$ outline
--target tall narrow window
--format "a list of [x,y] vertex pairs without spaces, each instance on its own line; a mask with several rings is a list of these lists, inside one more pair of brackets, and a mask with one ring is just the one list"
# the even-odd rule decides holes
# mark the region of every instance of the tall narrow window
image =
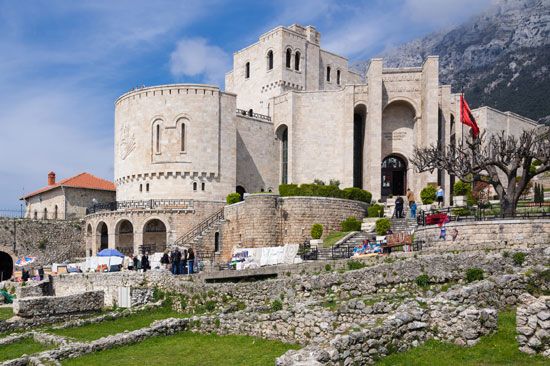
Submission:
[[282,134],[282,149],[281,164],[281,168],[282,184],[287,184],[288,182],[288,128],[285,128],[285,129]]
[[144,191],[143,190],[143,186],[144,185],[140,184],[139,189],[140,192]]
[[55,205],[54,210],[54,219],[57,220],[58,218],[58,207],[59,206]]
[[245,65],[245,78],[249,78],[250,76],[250,62],[247,62]]
[[37,212],[35,209],[33,217],[35,219],[39,218],[38,217]]
[[299,51],[298,50],[295,54],[295,58],[294,67],[296,71],[299,71],[300,69],[300,59],[301,55]]
[[291,68],[291,51],[292,50],[288,49],[286,51],[286,66],[287,68]]
[[185,123],[182,123],[181,126],[181,151],[184,152],[186,147],[185,144],[185,139],[186,137],[185,132],[186,134],[185,127],[186,129]]
[[146,192],[149,192],[149,183],[147,183],[146,186]]
[[340,85],[341,83],[341,71],[339,70],[337,70],[337,84]]
[[331,67],[329,66],[327,66],[326,73],[326,81],[329,82],[331,81]]
[[272,70],[273,68],[273,52],[271,49],[267,54],[267,66],[268,70]]
[[195,182],[193,182],[193,191],[197,191],[197,183]]
[[160,153],[160,126],[158,123],[156,126],[156,153]]
[[201,190],[204,191],[205,191],[205,184],[203,181],[201,184]]
[[47,208],[44,208],[43,219],[46,220],[48,219],[48,215]]

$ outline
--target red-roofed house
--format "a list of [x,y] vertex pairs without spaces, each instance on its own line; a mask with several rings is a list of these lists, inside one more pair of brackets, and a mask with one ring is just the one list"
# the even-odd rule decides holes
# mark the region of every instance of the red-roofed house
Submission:
[[20,198],[26,202],[26,217],[36,219],[75,219],[84,217],[86,214],[86,208],[95,203],[101,203],[114,202],[116,199],[116,189],[113,183],[88,173],[82,173],[72,177],[56,182],[56,176],[54,172],[48,173],[48,185]]

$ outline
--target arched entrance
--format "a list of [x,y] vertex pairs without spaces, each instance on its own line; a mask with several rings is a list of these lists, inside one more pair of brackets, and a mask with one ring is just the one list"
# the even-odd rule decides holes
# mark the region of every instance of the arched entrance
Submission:
[[129,256],[133,254],[134,240],[134,232],[132,223],[128,220],[125,219],[118,222],[115,228],[115,248],[122,253]]
[[12,257],[8,254],[4,252],[0,251],[0,281],[3,281],[8,279],[12,277],[13,271],[13,261]]
[[167,237],[167,232],[165,224],[161,220],[157,219],[152,219],[147,222],[144,227],[143,234],[143,242],[142,251],[145,252],[146,251],[150,253],[161,252],[166,249]]
[[97,246],[99,247],[99,251],[108,248],[108,240],[109,242],[108,235],[108,228],[106,223],[104,222],[100,222],[96,230],[96,236],[98,240]]
[[382,179],[381,186],[382,184],[381,192],[382,196],[386,197],[390,195],[396,196],[405,194],[406,186],[406,179],[407,165],[405,160],[399,156],[395,155],[388,155],[382,162],[382,174],[381,172]]
[[362,104],[355,106],[354,113],[354,127],[353,132],[354,136],[353,149],[353,186],[359,188],[363,188],[363,156],[364,138],[366,115],[366,107]]

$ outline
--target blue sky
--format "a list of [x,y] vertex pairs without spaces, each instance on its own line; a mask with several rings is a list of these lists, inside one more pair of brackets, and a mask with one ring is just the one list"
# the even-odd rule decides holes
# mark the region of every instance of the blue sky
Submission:
[[109,179],[113,179],[113,102],[120,95],[137,85],[151,85],[178,82],[203,82],[223,85],[223,74],[231,68],[231,53],[254,42],[262,33],[276,26],[297,23],[316,26],[321,33],[322,47],[355,60],[367,59],[404,42],[461,22],[486,8],[493,0],[390,0],[340,1],[318,0],[239,1],[206,0],[164,1],[160,0],[34,1],[0,0],[0,205],[0,209],[19,209],[21,194],[45,186],[48,171],[54,170],[60,179],[85,171]]

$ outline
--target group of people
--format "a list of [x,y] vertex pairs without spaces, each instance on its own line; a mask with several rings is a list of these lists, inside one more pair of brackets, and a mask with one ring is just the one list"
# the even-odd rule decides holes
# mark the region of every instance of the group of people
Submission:
[[[414,194],[409,187],[407,190],[406,197],[409,206],[410,218],[414,219],[416,216],[417,206]],[[395,201],[395,218],[404,218],[404,206],[405,202],[402,196],[398,196]],[[438,186],[436,193],[436,199],[438,207],[443,207],[444,203],[444,191],[442,187]]]
[[141,259],[138,255],[132,256],[131,255],[130,259],[127,264],[127,269],[129,270],[133,270],[137,271],[141,270],[144,272],[151,269],[148,252],[145,252],[141,257]]
[[184,249],[181,251],[176,247],[169,255],[167,250],[163,255],[161,259],[161,264],[165,265],[167,269],[171,271],[173,275],[188,274],[194,274],[194,269],[195,255],[193,249],[189,247],[189,250]]
[[[38,269],[34,270],[30,269],[24,267],[22,270],[22,274],[21,278],[22,282],[26,282],[31,279],[33,278],[41,281],[43,280],[45,275],[44,269],[41,265]],[[35,276],[31,276],[31,271],[35,271]]]

